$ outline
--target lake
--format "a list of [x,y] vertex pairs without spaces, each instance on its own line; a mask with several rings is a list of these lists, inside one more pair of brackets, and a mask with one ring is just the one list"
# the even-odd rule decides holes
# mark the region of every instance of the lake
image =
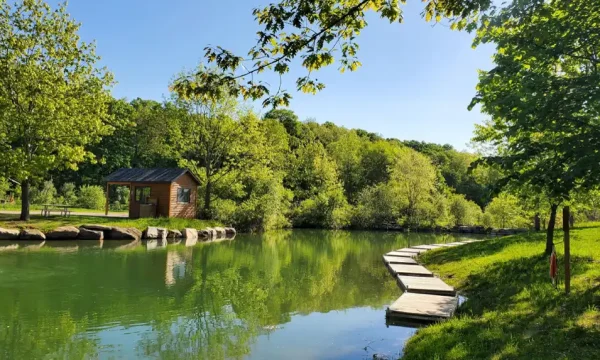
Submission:
[[401,355],[403,344],[415,331],[411,328],[386,325],[385,309],[402,294],[381,260],[381,254],[394,249],[413,245],[457,241],[452,235],[296,230],[256,235],[238,235],[235,240],[188,247],[178,246],[149,250],[144,246],[124,249],[101,249],[60,242],[38,250],[0,251],[0,358],[21,359],[70,359],[89,358],[112,359],[157,358],[168,359],[372,359],[374,354],[394,359]]

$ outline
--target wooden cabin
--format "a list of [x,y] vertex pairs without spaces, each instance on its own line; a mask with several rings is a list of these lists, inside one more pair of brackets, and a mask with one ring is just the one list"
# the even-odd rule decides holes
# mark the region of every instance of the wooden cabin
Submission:
[[106,214],[108,214],[109,202],[109,190],[111,185],[129,186],[130,190],[129,213],[129,218],[159,217],[195,218],[197,211],[196,204],[198,188],[200,181],[189,169],[173,168],[160,168],[150,169],[133,168],[129,169],[120,169],[106,177]]

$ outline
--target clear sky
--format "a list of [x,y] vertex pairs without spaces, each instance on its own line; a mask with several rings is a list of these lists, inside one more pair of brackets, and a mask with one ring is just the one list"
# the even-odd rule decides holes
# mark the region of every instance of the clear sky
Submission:
[[[284,78],[284,87],[293,92],[291,107],[302,119],[313,118],[320,122],[330,121],[349,128],[360,128],[389,137],[450,144],[464,150],[472,134],[474,123],[482,121],[486,116],[475,110],[469,112],[466,107],[475,93],[478,69],[491,69],[492,46],[471,49],[472,34],[452,31],[445,25],[426,23],[420,16],[422,1],[412,0],[404,9],[405,23],[392,25],[374,15],[368,18],[369,25],[358,40],[360,46],[359,59],[363,65],[357,72],[340,74],[337,65],[318,73],[317,78],[326,82],[327,88],[315,96],[295,92],[294,87],[296,77],[305,73],[298,67]],[[98,54],[102,56],[102,63],[113,72],[118,83],[112,92],[115,97],[133,99],[137,97],[160,100],[168,96],[168,86],[174,75],[183,70],[195,67],[202,59],[205,45],[219,45],[243,55],[254,44],[258,27],[252,16],[252,9],[270,2],[263,0],[70,0],[69,12],[82,26],[80,33],[85,41],[96,40]],[[267,111],[257,106],[259,112]]]

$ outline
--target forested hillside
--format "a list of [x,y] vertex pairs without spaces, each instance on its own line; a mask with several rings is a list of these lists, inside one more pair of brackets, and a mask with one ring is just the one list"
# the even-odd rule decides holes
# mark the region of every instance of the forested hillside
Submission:
[[[380,135],[357,129],[346,129],[330,122],[300,121],[293,111],[286,109],[272,110],[261,116],[233,98],[224,97],[216,101],[188,99],[175,95],[166,102],[137,99],[132,101],[114,100],[108,109],[115,130],[88,147],[94,158],[79,165],[76,170],[55,169],[32,187],[32,202],[75,202],[77,192],[85,191],[87,199],[96,199],[92,207],[102,207],[102,192],[100,186],[105,176],[122,167],[189,167],[202,181],[198,217],[218,220],[248,230],[265,230],[284,227],[360,228],[425,227],[483,224],[489,226],[524,226],[527,217],[514,198],[498,198],[499,216],[483,215],[482,211],[490,202],[494,193],[491,184],[496,180],[493,170],[480,167],[472,171],[470,166],[477,157],[469,153],[456,151],[451,146],[384,138]],[[110,194],[112,210],[127,208],[128,188],[115,188]]]

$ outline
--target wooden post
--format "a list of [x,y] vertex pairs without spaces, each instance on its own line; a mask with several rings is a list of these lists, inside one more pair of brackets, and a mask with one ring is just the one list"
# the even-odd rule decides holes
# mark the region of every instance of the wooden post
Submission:
[[111,183],[107,182],[106,187],[106,194],[105,211],[105,216],[109,215],[108,214],[109,208],[109,188],[110,184]]
[[569,231],[570,211],[569,206],[563,206],[563,221],[564,243],[564,249],[565,283],[565,290],[566,294],[570,294],[570,235]]

